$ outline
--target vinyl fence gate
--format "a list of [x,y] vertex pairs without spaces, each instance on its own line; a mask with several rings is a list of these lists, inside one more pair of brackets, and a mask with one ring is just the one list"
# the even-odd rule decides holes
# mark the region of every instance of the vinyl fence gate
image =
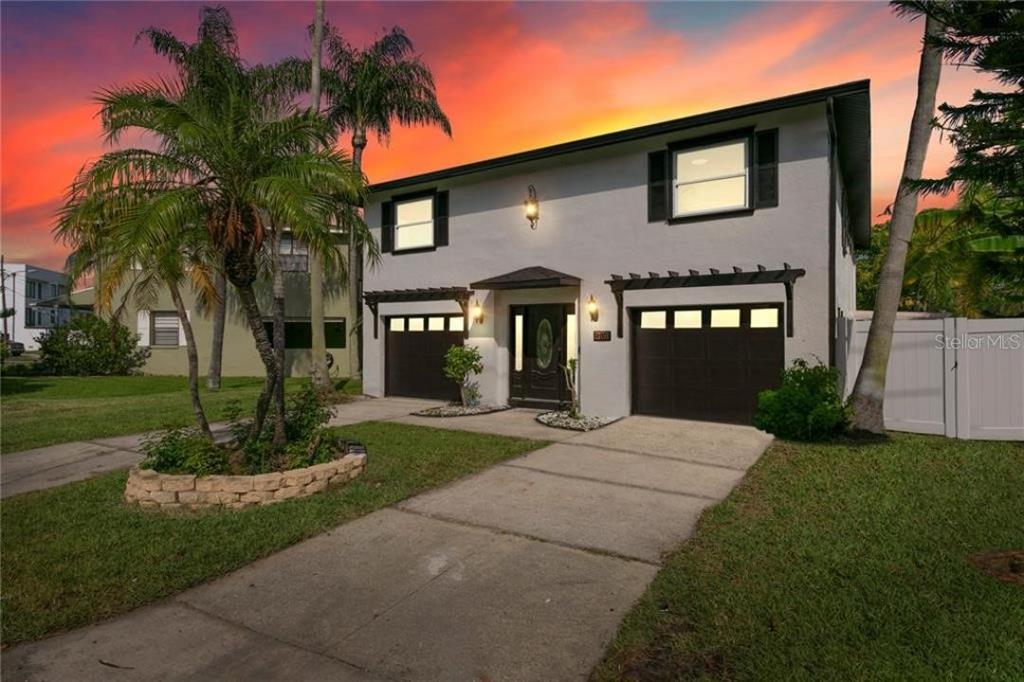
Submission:
[[[887,376],[884,416],[887,429],[967,439],[998,440],[1024,440],[1024,318],[975,319],[951,318],[897,319]],[[870,320],[843,320],[840,337],[840,344],[853,343],[848,355],[847,392],[851,390],[863,356]]]

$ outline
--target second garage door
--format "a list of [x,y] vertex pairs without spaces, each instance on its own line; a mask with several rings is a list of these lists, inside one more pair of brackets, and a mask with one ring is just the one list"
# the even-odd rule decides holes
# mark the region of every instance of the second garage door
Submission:
[[448,348],[454,345],[463,346],[463,332],[464,318],[456,315],[421,315],[417,316],[394,316],[387,319],[385,358],[385,394],[390,395],[445,400],[456,400],[459,396],[457,386],[443,374],[444,357]]
[[711,307],[632,309],[632,405],[634,413],[690,419],[749,424],[752,420],[759,391],[779,386],[784,360],[784,342],[781,305],[749,304]]

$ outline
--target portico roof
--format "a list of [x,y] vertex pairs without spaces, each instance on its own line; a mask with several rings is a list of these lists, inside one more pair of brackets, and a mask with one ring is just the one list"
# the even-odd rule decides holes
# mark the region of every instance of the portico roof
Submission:
[[580,278],[542,266],[531,266],[469,284],[473,289],[494,290],[579,286]]

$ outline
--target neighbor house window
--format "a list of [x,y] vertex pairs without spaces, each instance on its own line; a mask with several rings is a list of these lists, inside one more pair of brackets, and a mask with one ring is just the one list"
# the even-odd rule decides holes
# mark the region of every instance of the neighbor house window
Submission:
[[[312,348],[312,328],[310,320],[285,320],[285,350],[307,350]],[[345,348],[346,333],[344,320],[329,320],[324,323],[325,339],[325,347],[334,349]],[[264,325],[268,336],[273,341],[273,321],[265,321]]]
[[429,196],[395,203],[394,251],[423,248],[429,248],[434,246],[434,196]]
[[151,346],[179,346],[179,320],[177,314],[173,312],[153,312],[150,317],[152,326]]
[[282,234],[279,244],[279,251],[282,270],[288,272],[308,272],[308,249],[306,244],[294,237],[291,232],[286,232]]
[[681,217],[749,208],[749,195],[748,140],[745,138],[674,151],[673,217]]

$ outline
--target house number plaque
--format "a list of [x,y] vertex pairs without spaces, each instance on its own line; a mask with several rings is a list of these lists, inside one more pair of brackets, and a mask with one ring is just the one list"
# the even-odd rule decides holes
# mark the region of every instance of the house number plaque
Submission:
[[611,330],[595,330],[593,333],[593,340],[596,342],[606,342],[611,341]]

